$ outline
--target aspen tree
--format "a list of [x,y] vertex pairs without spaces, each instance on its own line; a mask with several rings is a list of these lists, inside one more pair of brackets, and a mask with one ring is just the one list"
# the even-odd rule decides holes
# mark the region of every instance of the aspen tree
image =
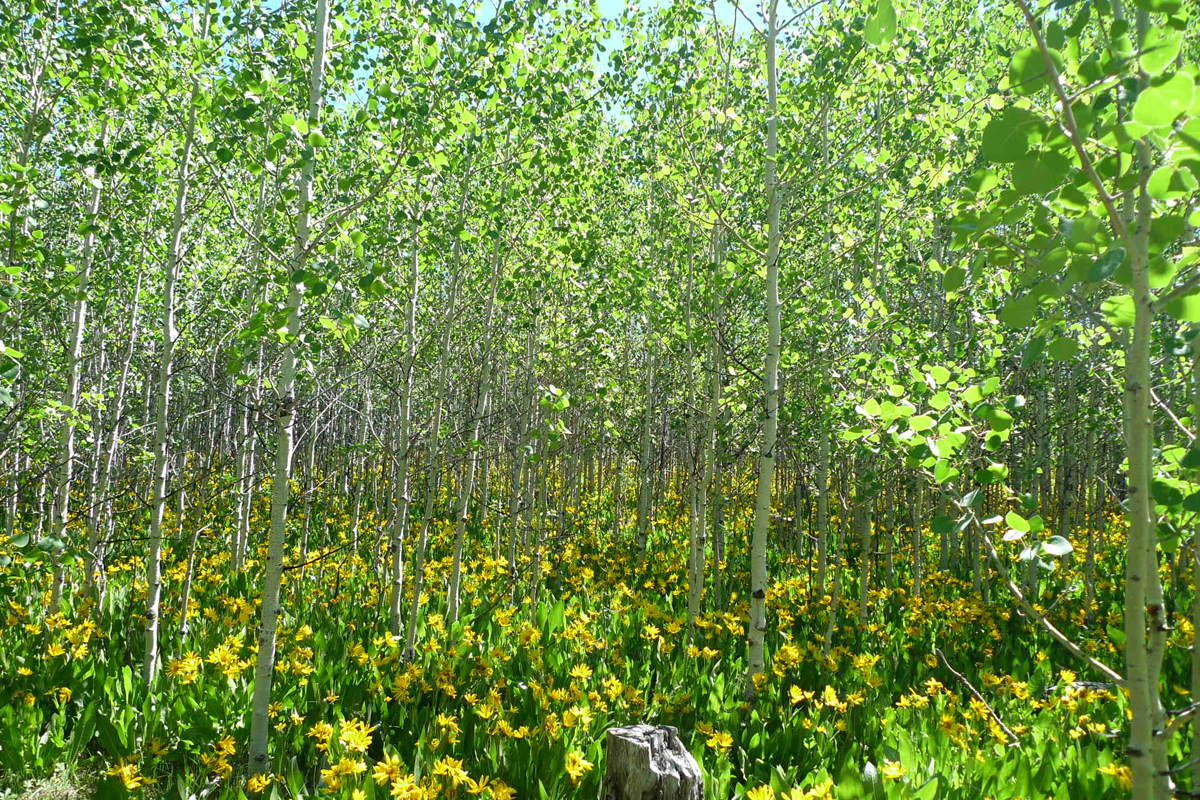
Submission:
[[[183,236],[191,174],[191,161],[197,121],[197,105],[200,89],[199,76],[193,73],[188,102],[188,122],[181,151],[168,251],[164,269],[162,326],[156,384],[154,424],[151,523],[149,549],[146,561],[147,594],[142,677],[147,684],[153,684],[158,670],[160,614],[162,591],[161,555],[162,551],[163,521],[167,497],[169,458],[167,439],[168,435],[172,369],[178,331],[176,327],[176,288],[183,258]],[[208,38],[210,7],[206,1],[199,37],[201,43]]]
[[[276,448],[271,500],[271,516],[256,663],[249,750],[249,772],[256,775],[269,771],[270,702],[275,663],[276,633],[279,613],[290,486],[298,341],[303,294],[294,272],[303,268],[308,256],[310,213],[315,158],[309,154],[303,157],[298,184],[295,239],[292,254],[292,272],[288,279],[287,316],[287,335],[282,347],[280,378],[277,384]],[[318,128],[323,102],[325,62],[329,29],[328,0],[316,0],[315,17],[312,38],[314,44],[308,96],[307,119],[309,130]]]
[[[413,568],[413,594],[406,632],[405,659],[412,660],[415,656],[417,626],[425,577],[425,562],[428,546],[429,529],[432,522],[437,492],[437,481],[442,470],[441,429],[446,399],[445,395],[448,377],[452,323],[457,308],[461,281],[461,237],[455,235],[449,266],[451,286],[446,320],[442,332],[434,391],[434,411],[426,464],[425,497]],[[466,218],[466,208],[470,186],[470,172],[464,180],[459,205],[457,226],[462,226]]]
[[779,288],[780,224],[782,193],[777,181],[778,123],[778,83],[776,57],[778,0],[767,0],[767,27],[765,33],[766,86],[767,95],[766,154],[764,169],[764,191],[767,208],[767,249],[764,257],[766,272],[766,310],[768,334],[763,375],[763,416],[759,449],[758,482],[750,554],[750,603],[748,673],[746,688],[747,697],[752,700],[755,694],[754,677],[765,672],[765,636],[767,628],[767,571],[766,554],[771,512],[771,496],[776,454],[776,439],[778,424],[778,370],[780,358],[781,334]]
[[652,508],[652,482],[650,476],[651,444],[652,446],[651,432],[654,409],[653,401],[655,358],[647,346],[646,357],[645,407],[642,424],[640,452],[638,470],[637,541],[638,562],[639,566],[643,563],[646,555]]
[[143,270],[141,264],[131,293],[129,321],[128,325],[129,343],[121,364],[121,369],[111,408],[111,421],[105,448],[99,457],[99,470],[96,483],[95,499],[96,507],[88,514],[88,559],[85,592],[88,597],[96,593],[97,583],[102,589],[104,577],[104,545],[102,538],[105,518],[101,513],[102,508],[111,506],[112,501],[109,495],[110,484],[121,435],[124,408],[131,367],[139,335],[139,315]]
[[[76,273],[75,298],[72,310],[70,331],[66,351],[66,379],[61,401],[61,409],[64,416],[58,444],[58,473],[53,504],[52,535],[62,547],[66,546],[75,453],[76,416],[79,412],[81,360],[89,307],[88,293],[91,281],[99,211],[104,184],[99,176],[93,175],[88,179],[91,185],[85,213],[84,234],[79,266]],[[60,611],[66,577],[66,567],[60,555],[54,563],[49,613],[54,614]],[[109,120],[106,115],[101,124],[98,142],[102,148],[108,135]]]
[[406,355],[400,389],[400,416],[399,459],[397,467],[397,480],[398,508],[392,523],[391,549],[392,557],[392,569],[389,605],[389,631],[394,638],[400,635],[402,624],[402,604],[404,569],[404,556],[403,547],[409,521],[412,501],[410,485],[410,467],[413,381],[417,355],[416,318],[419,301],[420,273],[420,247],[418,215],[414,213],[411,234],[411,272],[409,280],[409,295],[405,310],[404,337]]
[[479,438],[480,425],[486,412],[489,396],[493,362],[492,357],[493,320],[498,285],[504,262],[503,237],[497,230],[495,249],[492,261],[488,300],[483,323],[483,339],[484,343],[483,360],[478,386],[477,404],[472,419],[468,445],[470,449],[456,514],[455,531],[449,592],[447,617],[451,623],[458,621],[462,575],[462,556],[465,527],[479,459],[479,450],[476,444]]

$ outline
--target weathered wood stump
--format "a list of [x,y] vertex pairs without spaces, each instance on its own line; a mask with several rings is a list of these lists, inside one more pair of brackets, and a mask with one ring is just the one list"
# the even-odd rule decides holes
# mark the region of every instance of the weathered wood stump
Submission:
[[603,800],[703,800],[703,779],[699,764],[678,738],[676,728],[669,726],[656,727],[645,723],[627,727],[613,728],[607,731],[607,769],[603,787]]

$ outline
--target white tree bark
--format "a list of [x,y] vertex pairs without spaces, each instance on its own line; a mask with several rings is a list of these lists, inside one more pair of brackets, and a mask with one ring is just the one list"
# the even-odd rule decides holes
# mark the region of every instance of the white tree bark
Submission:
[[818,596],[823,597],[826,591],[826,585],[828,565],[829,486],[830,437],[829,433],[821,429],[816,472],[817,492],[817,578]]
[[89,562],[86,579],[86,592],[90,597],[99,585],[102,590],[104,577],[104,543],[101,539],[101,533],[104,527],[100,509],[107,507],[111,510],[111,501],[108,497],[112,472],[120,439],[120,435],[129,375],[139,333],[140,291],[144,272],[139,269],[131,297],[129,324],[129,344],[122,362],[120,375],[111,407],[111,426],[108,432],[107,447],[101,454],[95,494],[96,506],[89,515]]
[[653,414],[654,359],[652,353],[647,346],[646,357],[646,374],[645,410],[641,435],[640,457],[638,470],[639,490],[637,512],[637,535],[638,567],[644,562],[646,552],[650,522],[652,482],[650,477],[651,433]]
[[[414,564],[414,586],[406,633],[405,660],[412,660],[415,656],[416,635],[425,575],[425,561],[428,544],[428,536],[435,505],[437,481],[441,471],[441,440],[440,433],[445,401],[445,390],[448,380],[450,342],[454,316],[456,312],[460,285],[461,238],[455,236],[450,266],[452,284],[448,309],[440,347],[438,370],[434,388],[435,406],[430,435],[428,462],[426,468],[425,500]],[[459,224],[463,224],[470,183],[469,176],[464,182],[459,208]]]
[[771,501],[778,422],[778,371],[781,343],[780,305],[778,288],[779,274],[781,195],[777,180],[778,118],[776,50],[778,0],[768,0],[766,39],[767,103],[767,127],[764,187],[768,208],[767,219],[768,245],[765,257],[768,336],[763,377],[763,418],[759,454],[758,484],[751,542],[750,571],[750,604],[748,670],[746,693],[750,700],[755,695],[753,677],[765,671],[765,655],[767,574],[766,551],[771,511]]
[[[294,397],[301,304],[303,297],[299,285],[289,278],[287,337],[282,348],[282,360],[277,388],[278,398],[276,449],[271,501],[271,523],[264,577],[249,747],[249,770],[251,775],[269,771],[270,707],[286,533],[287,507],[290,496],[291,457],[294,439]],[[328,32],[328,0],[317,0],[313,35],[314,51],[308,98],[308,122],[310,129],[317,127],[323,103],[324,74]],[[306,261],[309,233],[309,207],[311,203],[314,162],[312,158],[304,158],[301,168],[292,269],[300,270]]]
[[[88,300],[95,242],[95,227],[99,212],[103,184],[97,176],[91,176],[92,187],[85,213],[86,230],[78,269],[71,329],[67,345],[66,360],[66,381],[61,401],[65,415],[60,435],[58,454],[59,470],[51,531],[54,536],[65,543],[67,537],[75,447],[76,415],[80,394],[80,369],[83,343],[89,305]],[[52,615],[60,611],[66,575],[66,566],[60,558],[55,561],[51,595],[48,611]],[[106,140],[109,123],[106,117],[101,125],[99,140],[101,147]]]
[[468,444],[471,448],[465,476],[460,489],[460,495],[456,517],[456,524],[448,603],[448,620],[452,623],[458,621],[462,575],[462,559],[465,529],[479,458],[478,440],[481,423],[485,415],[488,402],[492,369],[491,341],[493,334],[492,328],[498,285],[504,262],[502,245],[503,237],[497,238],[491,274],[489,294],[483,327],[483,361],[479,384],[477,401]]
[[[163,522],[168,481],[169,457],[167,441],[173,356],[178,333],[175,322],[175,294],[183,253],[183,233],[189,188],[191,159],[196,127],[196,105],[199,95],[199,78],[193,74],[189,96],[188,123],[181,152],[168,253],[164,269],[162,326],[156,392],[153,445],[152,499],[149,549],[146,560],[147,598],[142,675],[147,684],[152,684],[157,674],[159,659],[159,638],[162,585],[161,559]],[[207,38],[209,11],[206,5],[201,37]]]
[[392,636],[400,636],[402,624],[402,605],[404,570],[404,542],[409,522],[411,502],[410,467],[412,395],[417,346],[416,337],[416,317],[419,301],[420,271],[420,247],[417,215],[413,214],[410,288],[405,320],[405,344],[407,356],[401,385],[399,462],[397,467],[398,493],[398,508],[394,516],[391,542],[392,560],[391,589],[389,601],[389,630]]

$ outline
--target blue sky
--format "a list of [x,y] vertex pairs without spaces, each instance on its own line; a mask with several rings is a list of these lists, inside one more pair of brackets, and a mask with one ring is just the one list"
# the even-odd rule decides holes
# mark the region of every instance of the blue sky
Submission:
[[[632,1],[642,9],[658,8],[666,5],[672,0],[595,0],[601,15],[610,19],[619,19],[627,3]],[[738,23],[738,31],[745,32],[748,28],[745,16],[757,22],[758,16],[757,10],[761,0],[740,0],[744,16]],[[737,13],[733,0],[716,0],[716,11],[719,18],[726,24],[732,23]],[[620,34],[609,37],[605,42],[606,52],[597,58],[597,67],[603,71],[607,71],[607,57],[621,46]],[[495,6],[499,2],[514,2],[514,0],[482,0],[479,19],[482,23],[488,20],[494,15]],[[780,0],[781,15],[790,5],[789,0]]]
[[[628,0],[596,0],[601,14],[606,17],[614,19],[620,17]],[[732,21],[735,15],[735,7],[731,0],[717,0],[717,12],[719,17],[727,23]],[[488,20],[494,13],[494,0],[484,0],[480,20]],[[757,16],[755,10],[758,4],[757,0],[742,0],[743,9],[754,20]],[[669,0],[635,0],[641,8],[651,8],[666,5]],[[785,7],[789,4],[784,0],[780,7]]]

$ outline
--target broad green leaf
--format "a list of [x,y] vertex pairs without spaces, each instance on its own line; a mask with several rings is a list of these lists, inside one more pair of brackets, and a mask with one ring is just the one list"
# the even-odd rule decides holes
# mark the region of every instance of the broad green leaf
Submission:
[[952,517],[942,515],[934,517],[931,523],[931,531],[936,534],[942,535],[947,534],[953,530],[955,526],[955,521]]
[[1071,165],[1066,157],[1054,152],[1043,152],[1020,160],[1013,166],[1013,184],[1015,189],[1023,195],[1041,195],[1049,193],[1060,186],[1069,174]]
[[1066,360],[1075,356],[1079,349],[1078,343],[1074,338],[1066,337],[1061,337],[1056,339],[1048,346],[1047,351],[1050,358],[1054,360]]
[[1173,29],[1156,26],[1152,26],[1145,36],[1143,49],[1140,58],[1140,64],[1143,70],[1151,75],[1158,74],[1173,64],[1180,51],[1183,38],[1182,33]]
[[934,469],[934,478],[940,485],[952,479],[960,474],[959,470],[950,466],[950,464],[944,459],[939,459],[936,463]]
[[1190,76],[1182,72],[1178,72],[1158,85],[1152,85],[1141,92],[1133,108],[1133,120],[1150,128],[1158,128],[1168,126],[1181,114],[1187,111],[1192,102],[1194,93],[1194,82]]
[[1074,549],[1070,542],[1065,538],[1056,535],[1049,538],[1041,543],[1041,549],[1045,554],[1053,556],[1060,557],[1071,553]]
[[908,422],[910,430],[917,432],[922,432],[933,427],[934,421],[931,417],[923,415],[920,415],[909,418]]
[[1119,295],[1104,300],[1101,306],[1101,310],[1109,324],[1123,328],[1132,328],[1135,320],[1135,308],[1133,299],[1131,295]]
[[943,286],[945,291],[950,292],[955,291],[962,287],[965,282],[967,274],[966,270],[961,267],[952,267],[947,271],[943,280]]
[[990,427],[993,431],[1002,432],[1011,428],[1013,424],[1013,420],[1010,414],[1001,408],[993,407],[988,416],[988,422]]
[[1160,13],[1173,14],[1180,10],[1182,6],[1181,0],[1134,0],[1134,4],[1137,8],[1154,13]]
[[1200,322],[1200,289],[1175,298],[1167,304],[1165,310],[1177,320],[1184,322]]
[[1151,491],[1156,503],[1163,506],[1173,506],[1180,505],[1183,501],[1183,495],[1179,488],[1173,483],[1160,479],[1155,479],[1151,485]]
[[992,118],[984,129],[982,141],[983,154],[989,160],[996,163],[1009,163],[1018,161],[1028,153],[1031,144],[1041,140],[1041,118],[1029,110],[1009,106],[998,116]]
[[[1011,59],[1008,72],[1010,88],[1019,94],[1028,95],[1033,94],[1049,84],[1049,75],[1046,62],[1039,48],[1032,46],[1017,51]],[[1061,54],[1058,50],[1048,48],[1048,52],[1055,69],[1061,71],[1065,63]]]
[[891,43],[895,38],[897,31],[897,15],[891,0],[881,0],[877,11],[867,20],[864,30],[864,39],[874,47],[881,47]]
[[1106,631],[1114,643],[1119,647],[1123,648],[1126,642],[1126,633],[1121,629],[1110,624],[1106,626]]
[[1005,516],[1005,522],[1009,527],[1022,532],[1029,532],[1030,528],[1029,522],[1021,515],[1014,511],[1008,511]]
[[1117,247],[1106,252],[1096,259],[1088,275],[1088,281],[1093,283],[1105,280],[1112,276],[1116,271],[1126,261],[1126,250],[1122,247]]
[[1037,297],[1032,294],[1026,294],[1009,300],[1000,312],[1000,318],[1006,324],[1015,328],[1027,327],[1033,323],[1038,304]]
[[1031,338],[1023,349],[1021,361],[1021,367],[1026,368],[1036,363],[1044,353],[1045,349],[1046,341],[1044,336],[1036,336]]

